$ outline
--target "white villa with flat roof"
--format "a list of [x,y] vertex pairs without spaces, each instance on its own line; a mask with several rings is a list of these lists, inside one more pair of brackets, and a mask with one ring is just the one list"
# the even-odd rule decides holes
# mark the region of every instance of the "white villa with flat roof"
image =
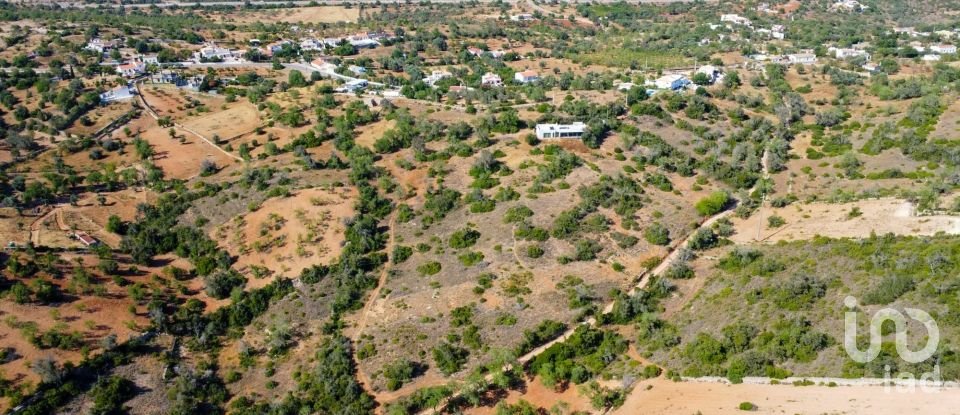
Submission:
[[368,86],[368,81],[363,79],[355,79],[347,82],[340,87],[335,90],[341,92],[346,92],[350,93],[362,90]]
[[234,57],[236,53],[230,49],[217,47],[216,45],[211,43],[204,46],[198,51],[194,53],[194,59],[198,62],[205,60],[214,60],[218,59],[223,60]]
[[723,14],[720,18],[720,22],[727,22],[732,23],[738,25],[748,26],[752,26],[752,22],[747,18],[741,16],[737,14]]
[[424,83],[432,87],[438,82],[443,79],[450,78],[454,75],[448,71],[434,70],[431,74],[423,79]]
[[669,74],[661,77],[652,82],[652,83],[656,88],[666,90],[678,90],[690,83],[686,76],[679,74]]
[[931,52],[939,54],[957,54],[957,47],[953,45],[945,44],[939,44],[937,45],[932,45],[928,48]]
[[118,87],[100,94],[99,96],[101,103],[107,103],[129,99],[134,97],[135,90],[128,85],[125,85]]
[[817,58],[815,54],[811,53],[798,53],[787,55],[787,59],[790,64],[814,64],[817,62]]
[[581,122],[576,122],[572,124],[537,124],[535,128],[535,132],[538,139],[564,139],[569,138],[574,139],[578,139],[582,137],[587,125]]
[[842,48],[830,47],[827,51],[833,52],[835,57],[838,59],[845,59],[855,57],[863,56],[868,61],[872,59],[870,53],[862,49],[848,48]]

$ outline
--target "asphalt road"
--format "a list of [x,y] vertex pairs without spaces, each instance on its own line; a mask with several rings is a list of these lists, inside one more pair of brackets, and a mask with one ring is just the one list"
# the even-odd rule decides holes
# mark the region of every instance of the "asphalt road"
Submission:
[[[307,6],[316,3],[323,5],[336,5],[344,3],[358,4],[358,3],[374,5],[378,3],[383,4],[405,4],[407,1],[359,0],[328,0],[312,1],[304,0],[282,1],[210,1],[200,2],[178,1],[166,1],[154,3],[138,3],[134,4],[112,3],[57,2],[33,1],[28,0],[19,3],[43,5],[55,4],[67,8],[130,7],[134,8],[155,6],[163,8],[176,7],[191,7],[197,5],[209,7],[218,6],[270,5],[274,6],[279,5]],[[597,3],[615,3],[623,1],[627,3],[642,4],[662,4],[698,1],[696,0],[591,0]],[[450,4],[474,2],[485,3],[492,3],[498,0],[429,0],[429,3],[435,3]],[[518,3],[527,2],[527,0],[502,0],[507,3]],[[576,5],[577,1],[566,2]],[[713,3],[719,0],[706,0]]]

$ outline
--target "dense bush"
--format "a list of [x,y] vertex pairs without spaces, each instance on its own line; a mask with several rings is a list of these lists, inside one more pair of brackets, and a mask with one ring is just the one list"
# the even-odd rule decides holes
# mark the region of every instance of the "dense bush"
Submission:
[[442,341],[439,345],[433,348],[432,353],[437,369],[443,374],[448,376],[461,370],[462,366],[466,363],[469,353],[466,349]]
[[417,267],[418,272],[424,275],[434,275],[440,272],[442,267],[440,263],[435,261],[431,261],[423,264]]
[[545,320],[539,324],[532,330],[525,330],[522,341],[515,347],[515,355],[521,356],[550,341],[564,333],[567,328],[566,324],[551,320]]
[[540,376],[541,380],[545,385],[550,386],[566,382],[583,383],[599,373],[620,354],[627,350],[627,342],[620,335],[612,331],[605,331],[581,324],[569,338],[562,342],[554,344],[538,355],[531,361],[527,369],[531,373]]
[[644,230],[644,237],[646,241],[652,244],[664,246],[669,244],[670,240],[669,229],[665,226],[658,222],[654,222]]
[[217,271],[204,277],[205,292],[210,296],[217,299],[223,299],[229,297],[234,288],[242,287],[245,283],[246,279],[233,269]]
[[386,386],[388,390],[393,391],[398,390],[403,384],[412,380],[416,373],[417,367],[415,363],[405,359],[401,359],[386,365],[383,369],[383,375],[386,380]]
[[90,396],[94,403],[90,413],[96,415],[108,415],[126,413],[123,403],[136,395],[136,385],[131,381],[122,377],[114,375],[100,379],[90,392]]
[[729,195],[725,192],[721,191],[717,191],[712,193],[708,196],[700,200],[696,203],[695,207],[699,214],[703,216],[711,216],[723,210],[730,201]]
[[901,296],[913,290],[916,285],[912,276],[908,275],[892,275],[881,278],[876,284],[864,294],[863,298],[864,304],[887,304],[893,302]]
[[448,242],[450,247],[456,249],[461,249],[471,247],[477,242],[481,235],[480,232],[470,228],[463,228],[454,232],[450,237]]

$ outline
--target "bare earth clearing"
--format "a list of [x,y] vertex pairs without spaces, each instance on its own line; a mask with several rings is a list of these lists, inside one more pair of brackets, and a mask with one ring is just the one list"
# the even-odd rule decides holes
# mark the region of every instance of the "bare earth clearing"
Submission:
[[[734,223],[739,231],[729,239],[738,244],[747,244],[759,241],[771,243],[783,240],[804,240],[819,236],[838,238],[848,237],[859,238],[869,237],[871,233],[881,234],[892,233],[900,235],[933,235],[939,232],[950,234],[960,234],[960,217],[942,215],[930,216],[914,216],[914,207],[910,202],[891,198],[884,198],[841,204],[815,203],[809,204],[796,204],[781,208],[767,208],[745,220],[734,219]],[[786,225],[773,229],[767,227],[767,219],[774,214],[786,220]],[[859,217],[851,213],[854,208],[858,208],[862,213]]]
[[269,21],[276,22],[298,23],[303,22],[320,23],[353,22],[357,21],[359,14],[359,8],[348,8],[340,6],[325,6],[321,7],[308,7],[289,9],[284,9],[281,11],[272,10],[240,13],[232,13],[228,16],[224,16],[221,20],[228,21],[236,21],[242,23],[249,23]]
[[228,109],[210,114],[204,114],[182,122],[187,127],[207,137],[212,137],[218,134],[223,140],[228,140],[232,138],[249,132],[259,125],[260,118],[255,107],[251,103],[244,102],[235,105]]
[[[327,263],[340,254],[343,238],[344,220],[353,214],[352,201],[354,197],[347,189],[327,190],[317,188],[300,191],[292,197],[270,199],[254,212],[238,217],[216,230],[210,237],[224,242],[232,254],[240,255],[236,266],[242,270],[255,266],[264,267],[281,275],[291,276],[299,274],[301,270],[315,264]],[[249,282],[252,287],[259,287],[273,280],[265,278],[262,283],[255,280]]]
[[758,406],[757,413],[774,414],[868,414],[872,415],[918,413],[928,413],[953,414],[960,413],[960,390],[953,389],[928,393],[920,391],[901,393],[894,388],[887,389],[873,386],[852,386],[830,387],[817,386],[799,387],[791,385],[733,385],[669,381],[665,377],[639,382],[622,407],[611,413],[616,415],[641,414],[691,414],[701,412],[707,414],[743,414],[737,407],[742,402],[750,402]]

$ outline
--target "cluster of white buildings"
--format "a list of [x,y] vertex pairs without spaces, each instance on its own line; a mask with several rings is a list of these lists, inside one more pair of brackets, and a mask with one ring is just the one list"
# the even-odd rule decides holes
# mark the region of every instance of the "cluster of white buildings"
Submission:
[[828,50],[836,59],[847,59],[859,57],[864,57],[866,61],[870,61],[872,57],[870,53],[863,49],[859,48],[845,48],[829,47]]
[[431,74],[423,78],[423,82],[431,87],[435,87],[436,83],[441,80],[453,77],[453,74],[447,71],[437,70],[433,70]]
[[193,59],[196,63],[214,61],[229,62],[239,62],[243,60],[242,51],[219,47],[213,43],[206,43],[203,47],[193,54]]
[[[941,60],[943,55],[949,55],[956,54],[957,50],[956,46],[950,44],[936,43],[925,45],[919,41],[913,41],[908,44],[908,46],[923,54],[920,58],[924,61],[932,62]],[[924,32],[918,31],[913,27],[894,27],[892,31],[897,34],[903,34],[912,38],[929,37],[936,35],[941,39],[952,39],[960,36],[960,29],[948,30],[940,30],[933,32]]]
[[116,66],[116,72],[117,74],[127,78],[135,78],[140,76],[146,74],[148,65],[159,65],[159,61],[157,55],[141,55],[125,63],[120,64]]
[[861,12],[868,9],[869,7],[860,3],[859,1],[855,0],[836,0],[830,7],[831,9],[836,10],[843,10],[857,12]]
[[[751,20],[737,14],[722,14],[720,17],[720,23],[726,23],[725,28],[732,30],[734,26],[741,26],[749,28],[753,30],[753,32],[764,36],[770,38],[782,40],[785,38],[785,27],[782,25],[773,25],[769,28],[754,28]],[[711,24],[709,26],[713,31],[721,27],[721,25]],[[709,41],[702,41],[701,44],[709,43]],[[721,34],[721,41],[723,38]]]
[[752,22],[748,18],[741,16],[737,14],[722,14],[719,21],[729,23],[735,25],[739,25],[743,26],[752,27]]
[[151,75],[149,78],[150,83],[155,84],[170,84],[180,88],[195,90],[199,90],[204,79],[204,75],[195,75],[187,77],[184,77],[178,72],[170,70],[162,70]]
[[778,10],[775,9],[770,7],[769,3],[761,3],[756,7],[756,11],[760,13],[774,14],[778,14]]
[[818,57],[811,51],[805,50],[798,53],[783,55],[775,55],[757,54],[749,56],[750,59],[759,62],[770,62],[787,65],[798,64],[806,64],[804,65],[815,64],[818,62]]
[[957,47],[950,44],[933,44],[925,46],[919,42],[912,42],[908,45],[920,53],[922,53],[921,60],[931,62],[939,61],[942,59],[942,55],[953,55],[957,53]]
[[785,27],[782,25],[773,25],[770,29],[762,28],[755,29],[754,32],[765,36],[771,38],[781,40],[785,39]]
[[371,31],[369,32],[362,32],[347,36],[339,37],[330,37],[321,39],[313,38],[305,38],[300,40],[300,47],[302,50],[317,51],[327,48],[334,48],[345,42],[350,44],[357,49],[362,49],[375,48],[380,46],[382,41],[393,38],[390,34],[384,31]]
[[90,40],[84,48],[84,49],[96,52],[102,54],[119,47],[119,42],[116,40],[106,40],[99,38],[95,38]]
[[505,52],[501,50],[487,51],[479,48],[473,47],[468,47],[467,52],[472,55],[478,57],[482,56],[486,54],[496,59],[500,59],[504,56]]
[[911,37],[927,37],[932,34],[929,32],[922,32],[918,31],[913,27],[894,27],[892,32],[899,34],[905,34]]
[[532,14],[526,13],[520,13],[522,14],[512,15],[508,18],[512,21],[517,22],[522,22],[531,21],[535,20],[535,18]]
[[891,32],[898,34],[904,34],[912,38],[923,37],[928,37],[936,35],[943,39],[951,39],[960,37],[960,29],[946,30],[939,30],[932,32],[925,32],[916,30],[914,27],[894,27]]
[[957,54],[957,47],[953,45],[947,44],[935,44],[924,46],[921,44],[911,44],[910,46],[912,47],[920,53],[927,52],[940,55],[945,54]]

